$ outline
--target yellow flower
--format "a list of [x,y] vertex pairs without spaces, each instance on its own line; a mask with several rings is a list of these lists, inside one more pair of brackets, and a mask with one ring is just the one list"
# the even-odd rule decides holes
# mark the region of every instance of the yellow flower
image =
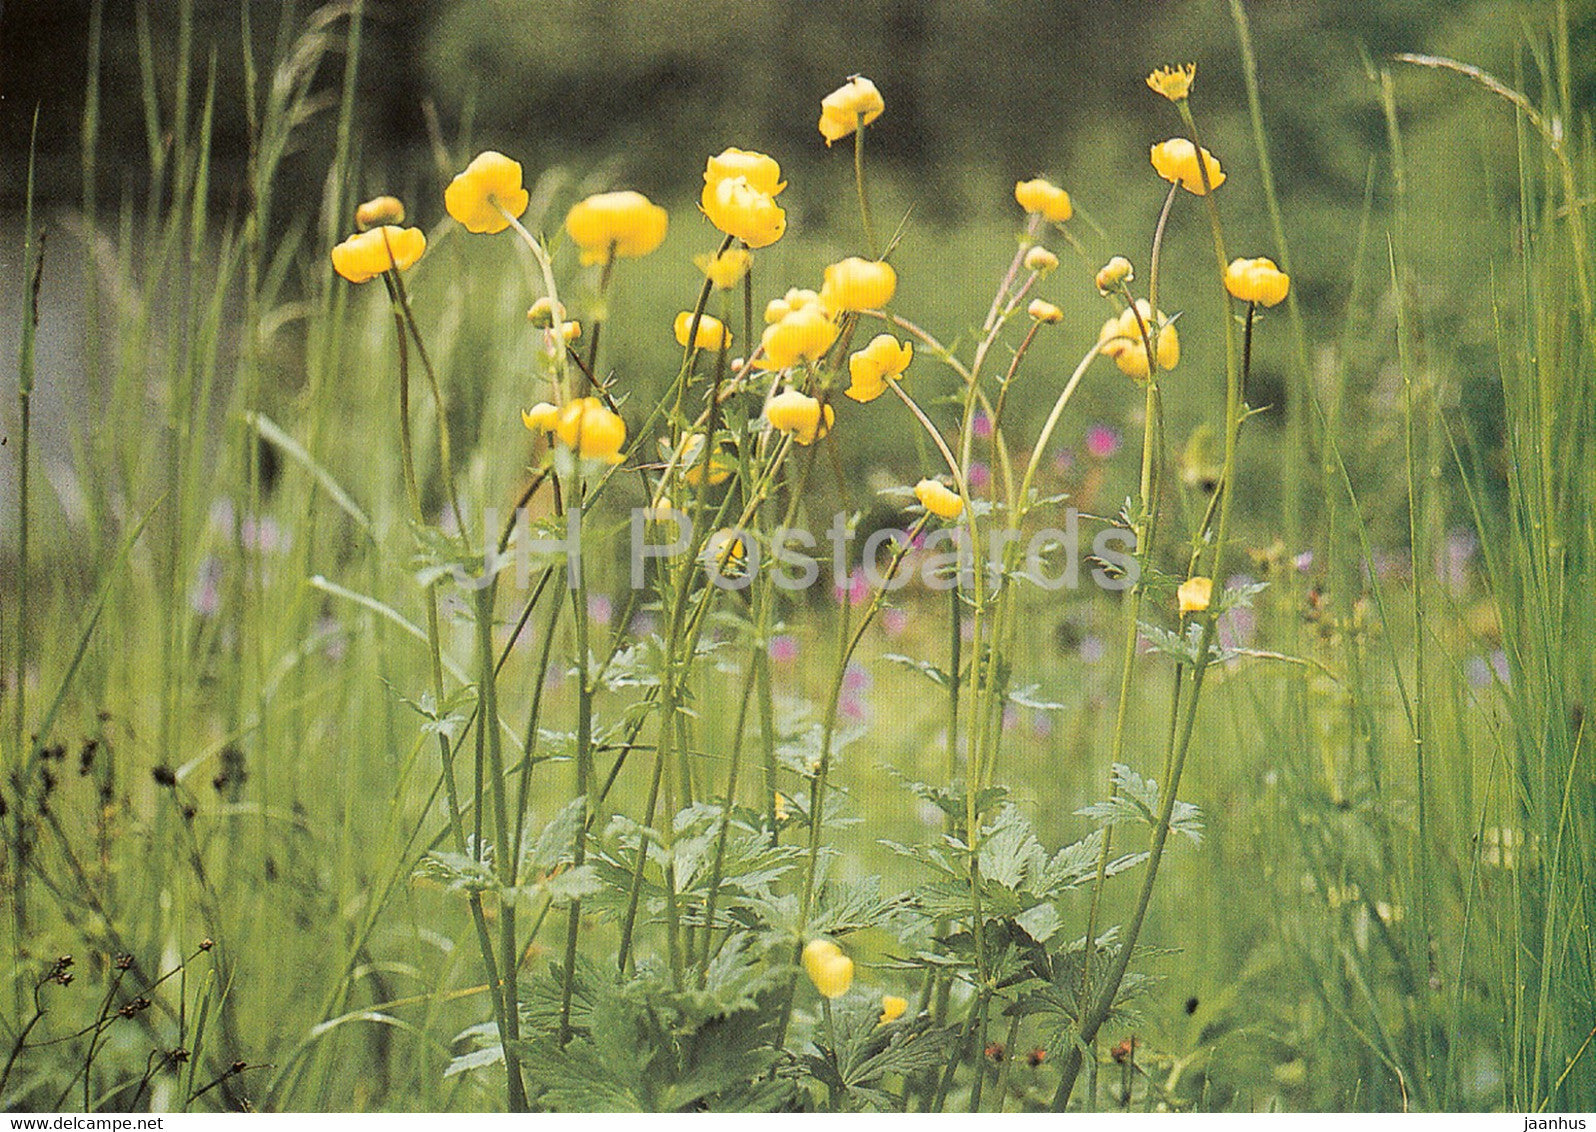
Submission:
[[901,343],[891,334],[876,335],[866,347],[853,353],[849,359],[850,385],[845,394],[859,403],[867,403],[885,392],[887,379],[900,377],[912,359],[913,353],[912,343]]
[[835,341],[838,334],[838,328],[819,306],[803,306],[765,328],[761,341],[764,356],[760,366],[765,369],[784,369],[805,360],[812,361],[822,358]]
[[583,397],[570,402],[560,409],[553,429],[561,443],[581,457],[599,459],[612,464],[619,464],[623,459],[620,450],[625,443],[626,427],[622,418],[610,411],[597,397]]
[[1213,583],[1209,577],[1195,576],[1188,579],[1178,587],[1177,594],[1179,610],[1181,614],[1206,611],[1210,605]]
[[1066,191],[1042,177],[1016,183],[1015,198],[1018,204],[1028,212],[1042,215],[1045,219],[1057,223],[1068,221],[1073,215],[1072,201]]
[[580,321],[569,320],[561,323],[557,331],[553,331],[562,342],[569,343],[581,337],[582,329]]
[[787,185],[781,178],[780,165],[766,154],[729,147],[719,155],[709,158],[704,177],[706,187],[727,179],[743,177],[751,187],[772,197],[778,195]]
[[707,276],[715,289],[725,290],[736,286],[747,274],[752,262],[752,255],[744,248],[730,248],[719,254],[704,254],[694,257],[694,263]]
[[819,293],[809,289],[790,288],[783,298],[770,301],[765,308],[764,317],[767,324],[779,322],[790,314],[805,307],[813,307],[824,310]]
[[1173,102],[1177,102],[1187,98],[1195,77],[1196,63],[1177,66],[1168,66],[1157,69],[1147,76],[1147,84],[1153,90]]
[[1057,268],[1060,262],[1057,255],[1041,245],[1035,245],[1027,250],[1024,257],[1024,265],[1026,269],[1039,274],[1048,274]]
[[1126,257],[1115,255],[1097,273],[1095,281],[1100,294],[1107,296],[1118,288],[1120,284],[1133,281],[1135,277],[1132,265]]
[[938,480],[926,478],[918,482],[913,490],[917,499],[926,510],[937,517],[948,520],[958,519],[965,507],[962,498]]
[[729,528],[714,532],[707,540],[703,552],[703,560],[706,565],[712,565],[722,577],[734,577],[742,575],[747,556],[743,541]]
[[775,792],[773,802],[773,808],[775,817],[778,822],[784,822],[789,816],[789,811],[787,799],[781,792]]
[[1059,307],[1052,303],[1042,299],[1033,299],[1027,309],[1029,316],[1039,322],[1046,323],[1057,323],[1063,320],[1063,312]]
[[760,190],[745,176],[734,176],[706,183],[701,196],[701,208],[714,226],[724,233],[741,240],[751,248],[762,248],[777,242],[785,232],[787,216],[771,194]]
[[819,401],[796,390],[787,389],[771,398],[766,407],[766,419],[774,429],[793,436],[797,443],[807,446],[828,433],[834,421],[834,412],[829,405],[822,406]]
[[551,432],[555,430],[559,416],[559,409],[553,404],[546,402],[538,402],[529,410],[522,410],[522,419],[526,428],[535,432]]
[[608,264],[612,258],[634,258],[647,255],[657,249],[664,240],[668,224],[668,216],[665,210],[640,193],[627,190],[592,195],[573,206],[566,217],[566,231],[581,252],[580,260],[583,265]]
[[842,86],[823,99],[818,127],[829,147],[832,143],[853,133],[860,124],[867,124],[875,120],[884,111],[884,101],[878,89],[871,80],[855,74]]
[[909,1004],[905,998],[891,995],[882,995],[882,1009],[878,1024],[885,1025],[903,1016]]
[[[1149,339],[1155,343],[1157,364],[1160,371],[1172,370],[1178,363],[1180,354],[1179,337],[1176,328],[1160,310],[1155,318],[1150,306],[1145,299],[1138,299],[1134,309],[1128,308],[1118,316],[1105,321],[1099,339],[1101,352],[1112,359],[1124,373],[1140,381],[1146,381],[1151,375],[1146,346]],[[1145,324],[1146,338],[1142,335]]]
[[895,270],[887,262],[866,260],[858,257],[849,257],[830,265],[825,269],[823,286],[820,292],[820,300],[832,313],[881,308],[890,300],[895,292],[897,280]]
[[1272,307],[1284,299],[1289,291],[1289,276],[1280,270],[1272,260],[1261,257],[1252,259],[1238,258],[1229,263],[1225,275],[1225,285],[1231,295],[1240,300]]
[[419,228],[405,228],[389,225],[350,236],[332,249],[330,255],[335,271],[350,282],[363,283],[382,274],[390,268],[407,269],[421,257],[427,244],[424,234]]
[[[693,345],[695,349],[719,350],[728,347],[733,337],[720,320],[707,314],[699,314],[697,333]],[[683,311],[676,316],[674,323],[674,334],[679,345],[687,346],[689,335],[692,331],[693,312]]]
[[[1177,183],[1195,195],[1202,196],[1207,192],[1198,163],[1198,148],[1187,138],[1173,138],[1152,146],[1150,152],[1151,162],[1160,177],[1172,183]],[[1227,180],[1219,163],[1208,150],[1201,149],[1202,165],[1208,175],[1208,187],[1217,189]]]
[[845,955],[837,945],[829,940],[818,938],[807,943],[802,952],[802,963],[809,978],[821,995],[828,999],[835,999],[846,993],[851,985],[854,972],[854,962]]
[[405,209],[403,203],[393,196],[384,195],[369,200],[358,206],[355,212],[356,227],[362,231],[384,225],[402,225],[405,218]]
[[485,151],[472,160],[465,171],[455,176],[445,191],[445,203],[448,214],[473,233],[494,234],[509,228],[509,217],[519,218],[529,204],[529,194],[522,186],[522,168],[519,163],[495,151]]
[[566,311],[563,304],[559,304],[556,310],[556,304],[547,296],[543,296],[534,301],[528,310],[526,316],[529,322],[536,327],[544,329],[552,328],[557,320],[564,321]]

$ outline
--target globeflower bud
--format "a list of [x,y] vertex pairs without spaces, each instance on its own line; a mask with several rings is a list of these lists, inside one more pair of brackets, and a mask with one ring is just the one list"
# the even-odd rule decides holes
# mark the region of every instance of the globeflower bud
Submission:
[[853,134],[860,124],[867,124],[875,120],[884,110],[884,101],[876,85],[869,79],[856,75],[823,99],[818,127],[829,147],[833,142]]
[[913,490],[917,499],[926,510],[937,517],[947,520],[957,519],[963,513],[964,505],[963,500],[959,495],[937,480],[926,478],[918,482]]
[[1038,244],[1028,249],[1024,257],[1024,265],[1026,269],[1039,274],[1048,274],[1057,268],[1060,262],[1058,256],[1045,247]]
[[419,260],[426,248],[425,234],[419,229],[387,225],[350,236],[331,250],[330,257],[335,270],[339,275],[353,283],[365,283],[392,268],[405,270]]
[[807,446],[828,433],[834,421],[834,412],[829,405],[822,406],[818,400],[797,390],[787,389],[771,398],[766,407],[765,416],[772,427],[793,437],[798,444]]
[[[732,336],[720,320],[707,314],[699,314],[697,331],[692,348],[699,349],[718,350],[726,347],[731,341]],[[689,335],[693,332],[694,312],[683,311],[677,315],[674,322],[674,332],[678,344],[687,347]]]
[[1015,198],[1018,204],[1029,213],[1042,215],[1047,220],[1057,223],[1068,221],[1073,216],[1073,207],[1069,195],[1066,191],[1044,178],[1035,178],[1030,180],[1017,182],[1015,189]]
[[526,318],[535,327],[542,329],[551,329],[557,321],[563,321],[565,317],[565,308],[561,303],[556,311],[556,305],[547,295],[536,299],[527,312]]
[[1181,614],[1206,611],[1210,606],[1213,584],[1211,577],[1195,576],[1188,579],[1179,586],[1177,592],[1178,607]]
[[706,183],[701,196],[701,209],[714,226],[724,233],[736,237],[754,249],[766,247],[780,239],[786,229],[786,215],[771,194],[760,190],[744,176],[734,176]]
[[1040,323],[1057,323],[1063,320],[1063,311],[1053,303],[1038,298],[1031,301],[1027,309],[1029,316]]
[[850,257],[830,265],[825,270],[824,281],[819,298],[826,308],[833,313],[874,309],[885,306],[895,292],[897,277],[891,265],[883,261],[871,261],[856,257]]
[[903,1016],[907,1010],[908,1004],[907,999],[899,996],[883,995],[882,1000],[882,1010],[879,1018],[878,1025],[886,1025]]
[[[1198,163],[1198,148],[1187,138],[1174,138],[1151,146],[1150,159],[1159,176],[1172,183],[1176,183],[1195,195],[1204,196],[1209,188],[1217,189],[1227,179],[1218,162],[1208,150],[1201,149],[1202,170]],[[1207,174],[1207,187],[1203,179],[1204,169]]]
[[384,225],[402,225],[405,218],[405,208],[401,201],[392,196],[384,195],[369,200],[358,206],[355,212],[356,227],[361,231]]
[[624,459],[620,452],[625,443],[626,427],[622,418],[610,411],[597,397],[584,397],[568,402],[559,412],[553,429],[561,443],[581,457],[601,460],[616,465]]
[[761,153],[729,147],[719,155],[709,158],[704,176],[706,186],[735,177],[744,177],[751,187],[772,197],[779,195],[786,185],[781,179],[780,165],[771,157]]
[[509,228],[511,216],[517,218],[527,209],[530,198],[522,183],[522,168],[519,163],[496,151],[486,151],[475,157],[463,172],[455,176],[445,191],[445,203],[448,213],[472,233],[495,234]]
[[567,233],[580,250],[580,258],[583,265],[606,264],[613,258],[634,258],[644,256],[656,250],[664,240],[668,225],[668,216],[665,209],[653,203],[643,194],[633,191],[619,191],[592,195],[572,207],[566,218]]
[[1252,259],[1240,258],[1233,260],[1225,271],[1225,284],[1228,292],[1239,300],[1271,307],[1283,300],[1289,291],[1289,276],[1280,270],[1271,259],[1261,257]]
[[1106,296],[1118,289],[1120,285],[1135,280],[1132,264],[1126,257],[1115,255],[1097,273],[1095,281],[1100,294]]

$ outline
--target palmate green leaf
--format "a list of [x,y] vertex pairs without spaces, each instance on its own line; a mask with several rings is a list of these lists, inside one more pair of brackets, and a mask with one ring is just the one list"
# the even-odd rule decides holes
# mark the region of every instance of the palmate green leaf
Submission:
[[476,860],[468,855],[438,850],[429,853],[420,860],[413,874],[414,878],[438,881],[449,891],[462,893],[491,891],[499,889],[499,882],[494,873],[490,862]]
[[[1115,763],[1112,774],[1118,790],[1115,796],[1076,811],[1078,815],[1090,817],[1103,826],[1144,823],[1150,826],[1156,825],[1161,803],[1157,781],[1145,779],[1127,766]],[[1187,836],[1194,842],[1201,842],[1203,824],[1200,811],[1195,805],[1176,801],[1171,811],[1170,830]]]
[[857,992],[832,1003],[835,1045],[830,1045],[826,1030],[819,1031],[815,1047],[801,1059],[804,1069],[827,1089],[837,1107],[845,1111],[885,1111],[896,1107],[892,1082],[944,1066],[958,1038],[952,1030],[933,1026],[929,1016],[906,1017],[885,1025],[879,1024],[880,1002]]
[[948,673],[930,661],[898,654],[884,654],[881,659],[919,672],[937,686],[945,689],[951,687],[952,679]]
[[576,838],[586,815],[586,797],[579,795],[566,804],[540,832],[532,846],[522,855],[522,872],[548,872],[573,859]]

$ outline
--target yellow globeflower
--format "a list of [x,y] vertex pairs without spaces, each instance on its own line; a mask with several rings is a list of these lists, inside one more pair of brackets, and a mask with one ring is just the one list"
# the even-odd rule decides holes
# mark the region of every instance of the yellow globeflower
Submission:
[[407,269],[421,257],[426,247],[425,234],[419,229],[387,225],[348,237],[331,250],[330,257],[335,270],[339,275],[353,283],[364,283],[382,274],[390,268]]
[[1129,282],[1135,279],[1132,264],[1123,256],[1115,255],[1097,273],[1095,283],[1101,295],[1107,296],[1118,288],[1120,284]]
[[565,224],[567,233],[580,250],[581,264],[608,264],[612,258],[635,258],[647,255],[657,249],[664,240],[668,224],[667,212],[639,192],[627,190],[592,195],[572,207],[567,216]]
[[747,274],[752,264],[752,255],[744,248],[730,248],[719,254],[703,254],[695,257],[694,262],[710,281],[715,289],[728,290],[740,283]]
[[589,396],[573,400],[560,409],[553,429],[561,443],[581,457],[603,460],[612,464],[619,464],[624,458],[620,451],[626,440],[626,427],[622,418],[612,412],[597,398]]
[[787,389],[771,398],[766,407],[766,419],[774,429],[793,436],[797,443],[807,446],[828,433],[834,421],[834,412],[829,405],[822,406],[818,400],[793,389]]
[[849,359],[850,385],[845,394],[859,403],[867,403],[885,392],[887,379],[900,377],[913,359],[912,343],[900,342],[892,334],[879,334],[863,349],[852,353]]
[[823,99],[818,127],[829,147],[832,143],[853,133],[859,125],[873,122],[884,110],[884,101],[878,89],[871,80],[855,74],[846,83]]
[[887,262],[866,260],[858,257],[850,257],[830,265],[825,269],[823,285],[820,292],[820,300],[832,313],[881,308],[890,300],[895,292],[897,277],[894,269]]
[[1186,580],[1177,589],[1178,608],[1181,614],[1206,611],[1210,606],[1213,584],[1212,579],[1201,576],[1195,576]]
[[522,185],[522,168],[519,163],[496,151],[485,151],[472,160],[465,171],[455,176],[445,191],[445,203],[448,213],[472,233],[494,234],[509,228],[509,217],[519,218],[529,204],[529,195]]
[[949,520],[957,519],[962,513],[964,506],[962,498],[938,480],[926,478],[918,482],[913,490],[917,499],[926,510],[937,517]]
[[1118,316],[1105,321],[1099,339],[1101,352],[1112,359],[1124,373],[1140,381],[1146,381],[1151,373],[1146,347],[1148,339],[1154,342],[1158,369],[1162,371],[1172,370],[1178,364],[1180,353],[1178,331],[1161,310],[1155,315],[1145,299],[1137,299],[1134,310],[1128,308]]
[[[693,345],[695,349],[719,350],[728,347],[733,337],[720,320],[707,314],[699,314],[697,333]],[[683,311],[676,316],[674,323],[674,334],[679,345],[687,346],[689,336],[692,332],[693,312]]]
[[779,163],[766,154],[729,147],[720,154],[709,158],[704,176],[706,186],[737,177],[744,177],[751,187],[772,197],[778,195],[786,186],[786,182],[782,181]]
[[[1174,138],[1151,146],[1150,161],[1161,178],[1181,186],[1196,195],[1201,196],[1207,192],[1203,182],[1203,174],[1198,165],[1198,148],[1187,138]],[[1207,170],[1208,187],[1217,189],[1227,180],[1219,162],[1204,147],[1201,151],[1202,167]]]
[[1187,98],[1195,77],[1196,63],[1177,66],[1168,66],[1157,69],[1147,76],[1147,83],[1150,88],[1171,101],[1177,102]]
[[1271,259],[1260,257],[1251,259],[1241,258],[1233,260],[1226,269],[1225,286],[1232,296],[1243,301],[1271,307],[1283,300],[1289,291],[1289,276],[1280,270]]
[[1049,221],[1061,223],[1069,220],[1073,214],[1073,207],[1068,192],[1042,177],[1016,183],[1015,196],[1017,203],[1029,213],[1039,214]]
[[546,402],[538,402],[529,410],[522,410],[522,419],[525,427],[534,432],[551,432],[555,430],[559,417],[559,409],[553,404]]
[[706,216],[716,228],[756,249],[771,245],[781,238],[786,228],[786,213],[776,202],[773,195],[758,188],[745,176],[738,175],[706,183],[701,196],[701,206]]
[[890,995],[882,995],[882,1009],[878,1024],[885,1025],[896,1020],[904,1015],[908,1006],[907,1000],[902,997]]
[[712,487],[725,482],[735,471],[735,462],[723,445],[718,445],[706,460],[703,453],[704,437],[703,433],[690,433],[682,439],[677,465],[681,470],[682,478],[689,486],[698,487],[705,483],[707,466],[707,481]]
[[839,332],[838,328],[819,306],[805,306],[793,311],[778,321],[766,327],[761,340],[764,356],[760,365],[765,369],[783,369],[804,361],[814,361],[823,357],[835,341]]
[[765,308],[764,317],[767,324],[779,322],[790,314],[805,307],[814,307],[823,311],[824,307],[819,294],[813,290],[800,288],[790,288],[782,298],[771,300]]
[[536,327],[544,329],[552,328],[557,321],[564,321],[566,312],[563,304],[556,305],[548,296],[540,296],[529,308],[526,315],[529,322]]
[[835,999],[845,994],[851,985],[854,972],[854,962],[845,955],[837,945],[829,940],[818,938],[807,943],[802,952],[802,961],[805,971],[819,993],[827,999]]
[[384,225],[402,225],[406,215],[403,203],[393,196],[384,195],[368,200],[357,207],[355,214],[356,226],[361,231]]
[[1063,320],[1063,311],[1056,305],[1048,301],[1039,298],[1031,301],[1028,305],[1027,312],[1032,319],[1043,323],[1057,323]]

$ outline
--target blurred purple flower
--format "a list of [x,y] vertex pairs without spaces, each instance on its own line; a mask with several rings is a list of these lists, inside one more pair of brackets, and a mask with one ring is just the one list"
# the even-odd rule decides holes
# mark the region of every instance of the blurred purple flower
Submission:
[[1094,459],[1105,460],[1116,454],[1120,447],[1121,439],[1118,431],[1105,425],[1095,424],[1088,429],[1085,439],[1086,450]]
[[601,594],[591,594],[588,599],[587,608],[589,617],[592,622],[602,626],[609,626],[613,616],[613,604],[608,596]]
[[796,638],[787,634],[780,634],[771,639],[768,649],[770,659],[779,664],[786,664],[796,660],[799,654],[799,644]]
[[894,607],[885,609],[881,613],[882,630],[889,636],[897,636],[905,630],[908,624],[909,618],[907,611]]

